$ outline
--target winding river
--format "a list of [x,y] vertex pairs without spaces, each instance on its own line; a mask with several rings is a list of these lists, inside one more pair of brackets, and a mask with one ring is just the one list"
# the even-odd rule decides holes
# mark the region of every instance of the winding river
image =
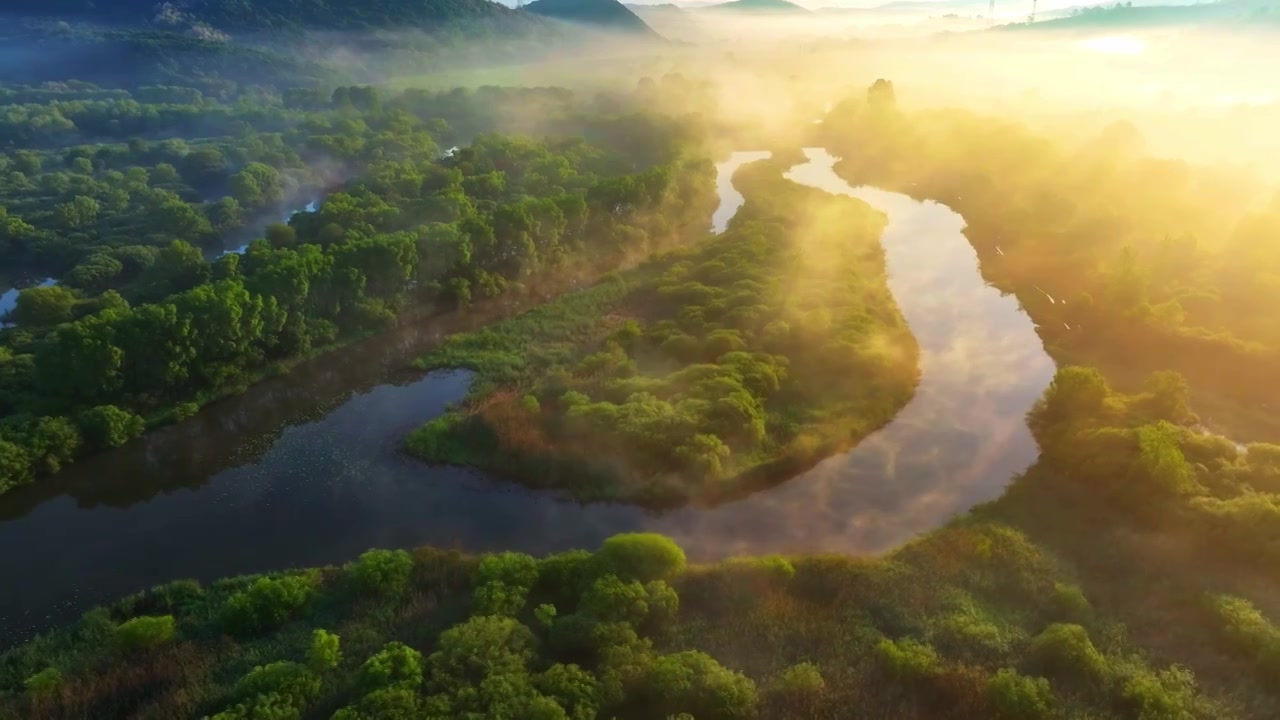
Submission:
[[[1053,375],[1053,366],[1016,299],[985,286],[959,216],[944,206],[870,188],[851,188],[831,170],[835,159],[822,150],[806,150],[808,161],[788,173],[794,181],[860,198],[889,215],[884,237],[892,289],[922,348],[923,377],[914,399],[892,423],[854,448],[779,486],[712,509],[688,509],[659,514],[617,504],[576,504],[555,493],[533,492],[466,469],[424,466],[396,451],[401,437],[463,395],[469,377],[463,372],[416,374],[403,369],[442,336],[486,320],[435,315],[304,364],[287,376],[268,380],[245,395],[217,403],[194,417],[0,499],[0,647],[10,645],[96,605],[148,586],[186,576],[206,580],[232,574],[346,561],[369,547],[454,546],[479,551],[511,548],[534,553],[593,546],[612,533],[642,529],[670,534],[699,560],[750,552],[834,551],[856,553],[881,552],[999,494],[1012,474],[1032,463],[1036,451],[1023,417]],[[712,224],[720,231],[743,201],[727,180],[737,167],[766,153],[738,153],[720,166],[722,205]]]

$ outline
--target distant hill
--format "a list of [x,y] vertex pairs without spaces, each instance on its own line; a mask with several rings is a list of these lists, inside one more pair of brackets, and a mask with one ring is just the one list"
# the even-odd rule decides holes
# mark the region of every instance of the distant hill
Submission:
[[314,84],[344,79],[342,75],[292,53],[266,50],[232,43],[212,41],[182,34],[145,30],[75,28],[13,22],[0,29],[0,83],[30,84],[71,80],[85,81],[108,87],[179,84],[193,86],[214,92],[230,83],[291,86]]
[[320,82],[378,82],[394,76],[468,66],[509,63],[553,53],[563,54],[590,41],[590,32],[488,0],[145,0],[0,0],[0,78],[10,82],[84,79],[110,86],[172,82],[204,86],[224,82],[241,85],[287,86]]
[[669,3],[661,4],[629,4],[625,6],[665,39],[676,41],[696,41],[705,38],[705,29],[703,25],[703,18],[698,17],[698,12]]
[[1275,0],[1224,0],[1220,2],[1177,5],[1148,5],[1136,6],[1116,4],[1072,9],[1064,15],[1032,24],[1024,23],[1002,26],[1010,30],[1088,30],[1111,29],[1139,30],[1145,28],[1180,27],[1194,26],[1219,27],[1235,30],[1272,30],[1280,26],[1280,3]]
[[168,2],[150,0],[3,0],[0,4],[0,15],[18,15],[83,21],[130,27],[144,26],[171,31],[240,33],[287,30],[344,30],[393,29],[453,30],[463,26],[482,26],[487,32],[497,26],[507,31],[520,30],[540,23],[537,18],[489,0],[182,0]]
[[734,1],[709,6],[699,9],[700,12],[724,12],[757,13],[802,14],[812,14],[811,10],[785,0],[734,0]]
[[585,25],[605,30],[657,37],[657,33],[631,10],[616,0],[536,0],[523,8],[527,12],[562,21]]

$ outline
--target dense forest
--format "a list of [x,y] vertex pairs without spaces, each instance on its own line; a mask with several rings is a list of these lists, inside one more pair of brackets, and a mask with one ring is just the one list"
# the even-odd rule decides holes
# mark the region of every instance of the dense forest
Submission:
[[911,397],[918,373],[915,342],[887,287],[880,235],[885,218],[862,202],[803,188],[781,178],[789,160],[750,165],[734,177],[746,200],[727,232],[707,244],[673,253],[626,276],[568,297],[496,327],[453,337],[419,363],[424,368],[465,367],[479,372],[468,408],[436,419],[408,438],[408,450],[426,459],[491,468],[533,485],[560,487],[580,498],[637,500],[660,505],[727,498],[765,483],[784,480],[889,422]]
[[1046,454],[999,499],[879,560],[831,556],[738,558],[711,565],[690,565],[679,547],[656,535],[617,535],[595,552],[575,551],[538,559],[512,552],[476,557],[438,550],[370,551],[349,565],[219,581],[206,588],[189,581],[160,587],[87,614],[81,621],[0,656],[0,710],[16,717],[529,718],[846,718],[852,706],[863,716],[893,718],[1210,720],[1273,717],[1280,711],[1273,662],[1280,638],[1271,568],[1275,560],[1280,446],[1241,447],[1192,429],[1185,382],[1173,374],[1155,374],[1142,394],[1116,394],[1094,369],[1062,369],[1029,419]]
[[998,287],[1016,293],[1034,320],[1049,352],[1060,362],[1100,366],[1120,387],[1135,387],[1146,373],[1172,368],[1191,380],[1206,421],[1240,439],[1275,437],[1275,429],[1257,402],[1280,402],[1272,378],[1280,356],[1280,329],[1267,310],[1280,304],[1280,258],[1273,239],[1280,236],[1280,198],[1249,176],[1150,156],[1133,126],[1118,122],[1086,144],[1070,148],[1008,121],[952,110],[902,112],[895,105],[891,83],[874,86],[867,98],[842,102],[824,124],[823,135],[830,149],[845,158],[836,169],[851,182],[875,184],[947,203],[965,217],[969,241],[980,251],[983,273]]
[[[887,284],[882,215],[863,202],[799,186],[783,177],[803,142],[831,150],[842,178],[944,203],[962,215],[986,280],[1018,298],[1059,369],[1026,420],[1040,457],[999,495],[881,557],[783,553],[703,562],[663,535],[627,532],[586,548],[546,555],[419,548],[290,556],[295,568],[208,581],[180,580],[128,596],[0,653],[0,718],[203,718],[207,720],[511,719],[1270,720],[1280,715],[1280,444],[1269,403],[1280,402],[1273,371],[1280,361],[1280,196],[1250,176],[1151,156],[1134,127],[1119,123],[1083,145],[1041,136],[1025,126],[954,109],[904,110],[884,80],[810,124],[814,91],[793,74],[819,55],[791,61],[769,78],[793,94],[755,93],[668,74],[597,94],[556,87],[394,92],[368,79],[565,52],[576,29],[486,0],[192,0],[10,0],[0,12],[0,269],[0,471],[0,494],[37,482],[50,491],[3,508],[5,524],[51,509],[39,539],[67,529],[76,501],[111,502],[105,489],[66,499],[48,476],[329,350],[409,324],[440,333],[439,317],[500,320],[445,340],[417,361],[417,370],[469,369],[469,395],[406,437],[377,438],[428,484],[431,462],[475,467],[597,507],[638,504],[637,516],[680,505],[695,524],[703,508],[775,486],[887,425],[916,392],[921,352]],[[743,167],[732,180],[746,200],[723,234],[711,233],[718,157],[762,144],[775,158]],[[214,577],[200,554],[177,543],[185,576]],[[1137,8],[1082,11],[1075,24],[1120,22]],[[262,477],[243,477],[265,506],[286,495]],[[104,545],[121,526],[99,514],[87,525]],[[728,52],[724,64],[762,74],[774,56],[763,51],[750,67]],[[172,476],[144,487],[147,499],[180,485],[180,472]],[[136,529],[141,554],[172,537]],[[4,592],[49,579],[13,571]],[[425,502],[408,509],[420,525],[442,516]],[[400,527],[379,527],[386,545],[406,546]],[[226,562],[228,526],[208,548]],[[778,505],[777,523],[806,521]],[[353,463],[360,484],[383,480]],[[182,463],[205,462],[193,443]],[[517,494],[497,482],[482,492]]]
[[[60,117],[60,128],[26,140],[30,147],[4,155],[2,256],[10,268],[59,281],[19,292],[0,341],[4,354],[0,393],[0,488],[7,489],[56,470],[84,453],[124,443],[150,425],[189,415],[199,406],[326,347],[393,324],[400,313],[420,307],[460,306],[564,275],[586,275],[614,269],[705,228],[714,177],[698,150],[700,127],[676,118],[630,111],[640,98],[619,97],[615,113],[586,112],[570,93],[546,90],[544,119],[556,121],[557,135],[541,141],[477,133],[499,121],[508,103],[520,103],[532,122],[539,92],[407,93],[384,101],[374,88],[343,87],[323,96],[307,91],[287,95],[274,105],[226,106],[179,88],[151,88],[131,94],[81,87],[6,91],[18,112],[9,120],[14,128],[44,128]],[[314,212],[297,212],[287,224],[273,224],[241,253],[221,252],[219,243],[260,212],[276,213],[283,202],[334,188]],[[64,142],[87,137],[124,138],[134,133],[233,131],[241,132],[214,140],[75,144]],[[474,139],[466,148],[445,153],[434,138],[460,137],[456,127]]]

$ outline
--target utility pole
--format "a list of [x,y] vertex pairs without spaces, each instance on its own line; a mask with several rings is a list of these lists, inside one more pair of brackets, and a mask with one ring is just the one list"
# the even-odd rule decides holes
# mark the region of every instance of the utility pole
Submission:
[[994,26],[995,22],[994,14],[995,8],[995,0],[989,0],[988,21],[989,27]]
[[1030,19],[1030,23],[1034,23],[1035,21],[1037,6],[1038,0],[1033,0],[1033,7]]

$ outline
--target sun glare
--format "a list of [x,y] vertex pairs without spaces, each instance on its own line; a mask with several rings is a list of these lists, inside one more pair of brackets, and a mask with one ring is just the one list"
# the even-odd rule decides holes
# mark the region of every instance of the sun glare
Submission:
[[1142,53],[1146,47],[1145,43],[1138,38],[1126,35],[1119,36],[1109,36],[1090,38],[1081,43],[1082,47],[1090,51],[1114,54],[1135,55]]

